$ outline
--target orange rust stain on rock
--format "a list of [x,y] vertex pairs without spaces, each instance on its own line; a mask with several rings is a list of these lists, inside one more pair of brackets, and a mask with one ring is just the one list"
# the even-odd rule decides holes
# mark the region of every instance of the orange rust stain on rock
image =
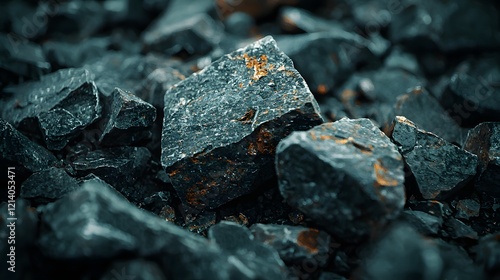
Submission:
[[251,142],[251,144],[250,142],[247,150],[247,154],[253,156],[257,155],[258,151],[256,146],[255,144]]
[[273,144],[273,140],[272,142],[273,137],[272,133],[268,130],[264,128],[260,127],[258,132],[257,135],[255,143],[257,150],[259,154],[273,154],[275,150],[275,146]]
[[252,123],[252,121],[255,115],[255,109],[249,108],[242,117],[237,120],[243,123],[243,124],[247,124]]
[[377,160],[377,161],[374,165],[374,170],[376,178],[376,184],[380,186],[396,186],[398,185],[398,181],[392,178],[388,177],[388,173],[387,175],[388,170],[383,166],[379,160]]
[[318,93],[322,95],[325,95],[328,91],[328,89],[326,85],[322,84],[320,84],[319,86],[318,84],[317,91]]
[[356,92],[350,89],[345,89],[341,94],[341,101],[343,102],[347,102],[353,98],[357,95]]
[[194,207],[198,207],[204,205],[203,201],[202,203],[204,197],[208,194],[209,189],[210,189],[216,186],[218,184],[214,181],[210,181],[210,182],[204,185],[202,183],[198,183],[188,189],[186,193],[186,200],[188,204]]
[[297,244],[302,247],[304,248],[310,253],[314,254],[318,252],[318,241],[319,231],[315,229],[310,229],[302,231],[298,235],[297,240]]
[[314,131],[310,131],[309,133],[311,137],[312,140],[316,141],[317,139],[317,137]]
[[268,59],[266,55],[261,55],[259,58],[255,57],[251,57],[247,54],[246,53],[242,56],[245,60],[247,68],[250,68],[254,70],[253,77],[252,75],[252,80],[257,81],[261,78],[268,75],[268,70],[269,66],[267,65],[268,61]]
[[169,176],[172,177],[176,175],[181,171],[177,169],[175,169],[169,172],[168,173]]

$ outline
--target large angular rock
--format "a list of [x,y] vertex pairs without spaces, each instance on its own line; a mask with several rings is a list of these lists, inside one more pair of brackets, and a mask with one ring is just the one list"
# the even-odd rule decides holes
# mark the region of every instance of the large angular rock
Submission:
[[281,193],[287,202],[340,238],[349,241],[354,241],[369,234],[377,225],[381,225],[398,216],[405,202],[403,161],[394,144],[368,119],[349,120],[345,118],[337,122],[320,125],[306,132],[295,132],[281,142],[277,149],[276,165]]
[[78,190],[44,208],[42,218],[42,228],[38,241],[39,247],[45,255],[53,259],[66,262],[77,261],[89,263],[93,265],[125,255],[155,259],[170,279],[248,279],[248,272],[240,267],[241,261],[235,257],[232,258],[222,252],[217,246],[203,238],[190,233],[152,214],[137,208],[110,188],[96,183],[87,183]]
[[147,148],[141,147],[121,147],[109,148],[92,151],[78,156],[70,163],[79,176],[84,176],[92,173],[100,178],[120,191],[126,193],[125,189],[131,187],[143,173],[146,168],[151,155]]
[[244,266],[249,273],[248,276],[253,279],[285,279],[285,266],[279,255],[275,249],[254,239],[254,237],[248,228],[232,222],[223,221],[216,225],[212,226],[209,230],[208,235],[209,239],[220,247],[224,251],[230,255],[234,256],[242,261],[240,265]]
[[130,92],[124,91],[116,87],[111,96],[108,121],[100,138],[100,144],[107,146],[130,145],[150,136],[151,132],[146,129],[152,125],[156,118],[156,109],[150,104],[137,97]]
[[445,198],[455,193],[469,181],[475,175],[478,164],[478,160],[477,156],[458,147],[429,132],[419,129],[414,123],[402,116],[397,116],[394,121],[394,127],[392,131],[392,138],[399,147],[399,149],[411,171],[415,177],[420,192],[425,199],[440,199]]
[[306,130],[322,122],[317,103],[299,73],[293,68],[292,61],[280,51],[271,37],[267,37],[246,47],[224,56],[200,72],[191,76],[178,84],[166,93],[162,142],[162,164],[169,174],[173,185],[182,202],[195,209],[215,208],[242,195],[249,193],[265,181],[273,177],[273,160],[276,146],[280,140],[295,130]]
[[86,127],[94,122],[101,114],[101,106],[97,89],[90,72],[84,69],[63,69],[42,77],[40,81],[29,82],[7,89],[14,94],[3,105],[2,118],[23,130],[34,130],[31,120],[36,119],[44,137],[47,147],[52,150],[61,150],[72,139]]
[[15,129],[13,126],[2,119],[0,119],[0,161],[5,164],[9,163],[16,167],[20,167],[31,173],[40,171],[49,168],[57,163],[57,159],[47,150],[41,146],[31,141],[25,136]]
[[250,228],[255,239],[272,247],[277,251],[283,261],[288,264],[301,264],[308,261],[316,261],[320,267],[326,264],[329,255],[330,237],[327,233],[311,228],[307,228],[299,226],[293,226],[269,224],[255,224]]
[[497,198],[500,198],[500,123],[496,122],[488,122],[486,123],[482,123],[469,131],[464,147],[467,150],[477,155],[479,159],[479,168],[480,174],[475,184],[477,189]]
[[394,109],[395,116],[403,116],[413,121],[420,128],[438,135],[442,138],[447,141],[456,143],[460,145],[465,141],[465,132],[448,114],[441,106],[437,100],[433,97],[424,89],[420,87],[418,87],[398,97]]
[[454,1],[452,5],[445,1],[438,1],[427,0],[423,1],[406,1],[392,2],[391,6],[396,7],[390,16],[392,19],[389,28],[389,36],[393,42],[402,43],[409,47],[417,49],[435,49],[436,47],[442,51],[448,52],[471,49],[493,49],[500,46],[498,12],[493,3],[488,1],[478,1],[462,0]]
[[142,36],[142,40],[148,50],[159,52],[169,55],[177,54],[182,51],[184,51],[191,55],[198,54],[205,54],[213,49],[219,43],[222,38],[223,30],[221,25],[209,16],[208,12],[214,8],[213,1],[203,0],[189,1],[175,0],[164,13],[143,32]]
[[43,204],[54,201],[75,190],[79,187],[77,180],[71,177],[62,169],[52,167],[52,168],[35,173],[28,178],[21,186],[20,197],[30,200],[38,204]]

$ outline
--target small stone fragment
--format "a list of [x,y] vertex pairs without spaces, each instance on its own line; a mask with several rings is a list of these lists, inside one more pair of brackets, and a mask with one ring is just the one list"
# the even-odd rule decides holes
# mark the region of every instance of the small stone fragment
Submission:
[[397,151],[397,147],[368,119],[349,120],[345,118],[337,122],[320,125],[306,132],[296,132],[280,142],[277,151],[276,163],[280,190],[286,201],[332,233],[346,241],[353,241],[370,234],[375,225],[382,225],[399,215],[405,202],[403,162],[401,155]]
[[158,109],[163,109],[164,105],[164,95],[166,91],[179,82],[185,79],[187,77],[181,71],[173,67],[166,66],[157,69],[153,71],[146,77],[140,90],[136,92],[137,96],[143,100],[154,106]]
[[132,93],[116,88],[111,95],[109,119],[103,133],[100,138],[100,143],[104,146],[111,146],[128,145],[133,144],[148,137],[152,133],[145,129],[152,125],[156,118],[156,109],[150,104],[137,97]]
[[445,221],[444,227],[446,232],[448,233],[451,238],[456,239],[468,239],[477,240],[478,236],[477,232],[468,225],[467,225],[461,221],[452,217]]
[[198,215],[194,220],[190,221],[182,227],[186,228],[190,231],[198,234],[202,234],[206,235],[206,231],[212,226],[216,224],[216,213],[211,211],[209,212],[205,212],[201,214]]
[[151,155],[147,148],[141,147],[125,147],[108,148],[89,152],[76,157],[71,164],[80,177],[92,173],[114,187],[121,192],[126,193],[126,188],[132,187],[135,181],[140,178],[146,167]]
[[324,266],[328,259],[330,240],[330,236],[324,232],[315,229],[296,226],[292,226],[268,224],[255,224],[250,228],[256,241],[264,243],[274,248],[278,253],[283,261],[288,264],[301,264],[306,261],[316,261],[319,266]]
[[469,131],[466,142],[464,146],[466,150],[471,152],[477,155],[479,159],[479,176],[476,181],[475,185],[478,190],[494,197],[500,198],[500,123],[486,122],[488,123],[482,123]]
[[252,28],[255,28],[255,23],[253,18],[249,14],[242,12],[236,12],[227,17],[224,21],[225,29],[228,33],[238,36],[243,37],[247,37],[251,34]]
[[283,29],[288,32],[303,32],[310,33],[328,31],[343,31],[344,27],[340,24],[334,21],[327,20],[316,16],[309,12],[305,10],[299,8],[291,7],[285,7],[280,10],[279,20],[282,28]]
[[33,130],[33,125],[27,124],[32,119],[37,119],[47,146],[51,150],[60,150],[86,127],[94,122],[101,114],[101,108],[98,91],[90,72],[84,69],[63,69],[44,76],[38,81],[29,82],[7,89],[14,94],[3,106],[2,118],[22,130]]
[[80,42],[72,43],[74,42],[58,41],[48,41],[43,44],[43,50],[47,58],[55,69],[63,68],[80,67],[84,65],[84,63],[92,58],[104,55],[107,50],[110,46],[111,42],[109,38],[89,38]]
[[448,217],[452,215],[452,211],[448,204],[447,203],[434,200],[423,200],[425,201],[410,202],[410,209],[412,210],[424,212],[432,215],[442,220],[446,217]]
[[32,173],[44,170],[49,168],[57,163],[57,159],[47,150],[41,146],[33,142],[14,128],[12,125],[0,118],[0,162],[13,164],[11,166],[23,168]]
[[459,144],[460,146],[465,140],[465,132],[448,114],[441,106],[437,100],[433,97],[424,89],[420,87],[418,87],[398,97],[394,109],[395,116],[403,116],[413,121],[419,128],[435,134],[447,141]]
[[78,181],[67,174],[63,169],[52,167],[49,169],[35,173],[28,178],[21,186],[20,197],[24,198],[31,201],[36,205],[44,204],[52,202],[73,191],[79,187]]
[[223,251],[242,260],[241,266],[245,267],[252,279],[285,279],[285,266],[279,255],[275,249],[254,239],[253,235],[248,228],[232,222],[222,221],[209,229],[208,234],[209,239],[220,247]]
[[182,202],[192,208],[200,210],[206,208],[212,209],[222,205],[238,197],[252,192],[255,188],[274,176],[273,161],[276,146],[280,140],[295,130],[306,130],[322,122],[316,101],[298,72],[293,68],[292,61],[280,51],[271,37],[267,37],[244,48],[227,55],[216,61],[209,66],[179,83],[165,94],[165,103],[162,142],[162,164],[171,178],[172,183]]
[[413,54],[409,53],[403,51],[402,48],[396,47],[389,54],[384,61],[384,68],[402,69],[419,77],[422,72],[419,64],[417,58]]
[[402,215],[402,219],[412,226],[421,234],[426,235],[437,235],[443,223],[443,219],[438,217],[421,211],[405,210]]
[[421,194],[426,199],[443,199],[455,193],[467,183],[476,173],[478,162],[477,156],[458,147],[429,132],[419,129],[414,123],[402,116],[397,116],[394,121],[394,126],[392,132],[392,138],[399,147],[399,149],[416,180]]
[[457,218],[469,220],[469,219],[474,217],[478,217],[480,212],[480,205],[477,201],[470,199],[459,200],[456,206],[456,210],[457,210],[455,217]]
[[184,51],[191,55],[208,53],[221,41],[223,32],[222,26],[207,14],[213,7],[213,1],[203,0],[189,1],[175,0],[164,13],[143,32],[142,36],[142,40],[148,50],[153,51],[160,52],[166,55],[174,55]]

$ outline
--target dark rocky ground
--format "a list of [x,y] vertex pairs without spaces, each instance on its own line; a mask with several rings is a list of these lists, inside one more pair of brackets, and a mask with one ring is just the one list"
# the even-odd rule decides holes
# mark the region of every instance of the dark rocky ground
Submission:
[[2,1],[0,7],[0,152],[2,192],[0,208],[0,279],[460,279],[500,279],[500,27],[499,6],[495,1],[467,0],[320,0],[316,1],[294,0],[112,0],[90,1],[49,0],[45,1]]

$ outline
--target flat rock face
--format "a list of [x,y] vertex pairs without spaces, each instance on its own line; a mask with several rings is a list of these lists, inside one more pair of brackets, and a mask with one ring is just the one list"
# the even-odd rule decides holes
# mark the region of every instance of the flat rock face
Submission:
[[33,142],[14,128],[13,126],[2,119],[0,119],[0,161],[4,162],[9,161],[16,165],[21,166],[31,172],[37,172],[48,168],[56,163],[58,159],[43,147]]
[[71,177],[62,169],[52,167],[52,168],[32,174],[23,184],[20,193],[20,197],[33,201],[38,204],[52,202],[73,191],[79,187],[77,180]]
[[70,69],[61,70],[42,77],[40,81],[28,82],[7,90],[15,94],[3,104],[2,118],[17,127],[28,129],[34,129],[25,123],[32,119],[36,119],[44,136],[47,147],[51,150],[61,150],[73,138],[86,127],[92,123],[101,116],[101,106],[98,91],[91,74],[87,69]]
[[306,130],[322,122],[316,102],[301,76],[293,67],[291,60],[280,51],[271,37],[267,37],[223,57],[198,73],[179,83],[165,94],[165,104],[162,140],[162,164],[169,174],[173,185],[182,201],[189,206],[200,209],[217,207],[235,198],[250,192],[258,185],[273,176],[272,168],[275,148],[279,141],[294,130]]
[[280,142],[277,150],[276,165],[281,193],[287,202],[340,238],[351,240],[368,235],[373,225],[385,223],[399,214],[405,202],[403,161],[394,144],[368,119],[360,119],[352,120],[345,118],[339,121],[318,126],[306,132],[296,132]]
[[480,174],[476,182],[476,188],[481,191],[497,198],[500,198],[500,122],[487,122],[486,123],[482,123],[469,131],[465,145],[465,149],[477,155],[480,161]]
[[477,156],[462,149],[452,144],[433,134],[420,129],[412,122],[404,117],[397,116],[394,121],[394,127],[392,133],[392,138],[399,147],[399,149],[417,182],[420,192],[425,199],[442,199],[457,191],[462,187],[475,175],[478,164],[478,160]]

